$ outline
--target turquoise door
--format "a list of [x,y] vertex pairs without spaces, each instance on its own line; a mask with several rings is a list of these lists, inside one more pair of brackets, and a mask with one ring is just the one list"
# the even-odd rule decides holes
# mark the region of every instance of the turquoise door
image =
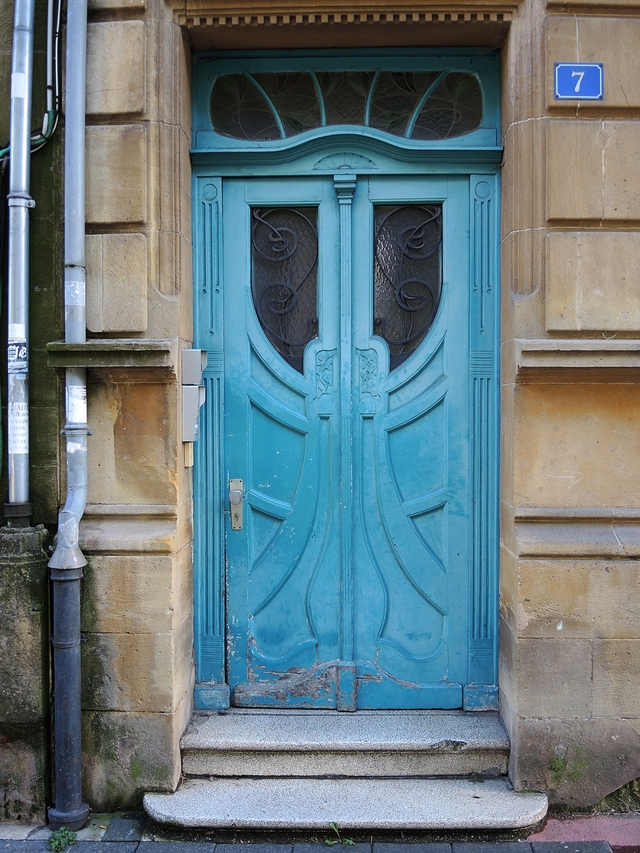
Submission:
[[463,687],[472,681],[469,674],[473,549],[470,313],[471,293],[469,176],[367,176],[347,171],[319,177],[226,179],[222,183],[222,258],[224,383],[223,478],[236,490],[236,504],[227,503],[225,518],[227,586],[227,674],[234,705],[263,707],[372,708],[455,708],[463,706]]

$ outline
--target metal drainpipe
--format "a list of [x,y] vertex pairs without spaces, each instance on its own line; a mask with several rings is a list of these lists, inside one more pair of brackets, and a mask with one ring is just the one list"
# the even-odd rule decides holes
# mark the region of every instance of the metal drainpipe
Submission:
[[[55,828],[79,829],[87,822],[90,807],[82,801],[80,615],[80,584],[86,560],[78,545],[79,525],[87,500],[87,423],[86,370],[82,368],[66,368],[66,421],[65,425],[67,492],[66,502],[59,514],[57,546],[49,562],[53,591],[54,762],[55,806],[47,811],[50,823]],[[64,162],[65,184],[65,291],[65,342],[82,344],[86,339],[85,280],[85,99],[87,0],[69,0],[67,14],[65,145]]]
[[31,511],[29,500],[29,429],[28,396],[29,211],[35,204],[29,194],[30,184],[30,152],[34,16],[35,0],[15,0],[11,87],[10,162],[8,204],[9,209],[8,272],[8,471],[9,478],[8,501],[4,506],[6,522],[13,527],[29,527]]

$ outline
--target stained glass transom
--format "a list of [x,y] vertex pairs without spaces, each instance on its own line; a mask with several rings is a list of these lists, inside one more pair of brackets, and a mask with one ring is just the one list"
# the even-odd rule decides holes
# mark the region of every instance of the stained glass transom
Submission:
[[333,71],[266,73],[241,72],[217,77],[212,90],[210,108],[213,129],[219,134],[233,138],[259,141],[287,138],[318,127],[336,125],[353,125],[368,126],[396,136],[421,140],[448,139],[468,134],[480,127],[483,115],[483,100],[480,84],[475,74],[447,70],[418,72],[364,71],[338,72]]

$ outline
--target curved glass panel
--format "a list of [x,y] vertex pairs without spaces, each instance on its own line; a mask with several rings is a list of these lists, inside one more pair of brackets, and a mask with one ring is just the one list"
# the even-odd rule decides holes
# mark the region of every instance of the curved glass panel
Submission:
[[267,140],[281,137],[274,115],[264,97],[251,81],[241,73],[217,77],[212,91],[211,104],[211,117],[214,129],[220,134],[236,138],[252,140]]
[[316,208],[252,208],[252,293],[255,310],[262,328],[272,345],[291,366],[303,374],[303,357],[305,345],[318,334],[317,299],[317,265],[318,249]]
[[397,368],[409,357],[425,338],[435,318],[441,295],[441,252],[442,232],[441,221],[442,205],[404,205],[400,206],[376,205],[374,209],[375,236],[374,245],[374,333],[387,341],[390,353],[390,370]]
[[214,131],[224,136],[255,141],[286,138],[326,125],[369,126],[392,135],[423,140],[440,140],[468,134],[481,127],[483,113],[483,98],[479,81],[475,74],[463,72],[430,71],[420,72],[363,71],[343,72],[309,70],[300,72],[227,74],[216,78],[211,92],[210,113]]
[[395,135],[404,135],[408,124],[413,113],[419,104],[420,100],[428,89],[438,77],[440,72],[435,71],[422,73],[404,72],[381,72],[372,94],[369,125],[373,127]]
[[320,84],[325,105],[327,125],[349,124],[354,125],[362,125],[364,121],[366,99],[374,76],[373,72],[319,72],[317,76]]
[[320,126],[320,110],[316,90],[311,75],[305,72],[294,72],[277,74],[269,73],[257,73],[252,76],[255,80],[264,90],[280,116],[288,137]]
[[411,138],[426,140],[446,139],[465,135],[476,129],[482,121],[482,95],[479,83],[476,77],[470,74],[454,72],[447,75],[427,100],[418,117]]

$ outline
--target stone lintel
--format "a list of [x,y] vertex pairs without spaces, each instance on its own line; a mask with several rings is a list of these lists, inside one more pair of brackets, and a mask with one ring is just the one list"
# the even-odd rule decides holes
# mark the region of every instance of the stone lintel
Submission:
[[55,368],[79,367],[92,368],[142,368],[158,370],[169,373],[172,377],[176,377],[176,345],[174,340],[130,339],[92,339],[82,343],[67,343],[63,341],[55,341],[47,344],[48,366]]

